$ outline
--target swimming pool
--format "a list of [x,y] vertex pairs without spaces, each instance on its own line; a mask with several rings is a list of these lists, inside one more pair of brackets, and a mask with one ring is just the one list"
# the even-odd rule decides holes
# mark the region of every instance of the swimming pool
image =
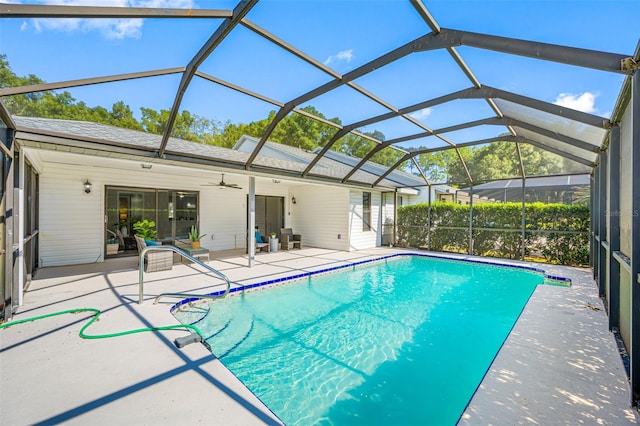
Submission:
[[543,274],[532,271],[418,256],[402,256],[344,272],[316,276],[263,291],[248,292],[210,303],[184,307],[175,313],[181,323],[195,323],[207,338],[212,350],[230,370],[276,414],[287,424],[455,424],[462,413],[536,286],[544,281]]

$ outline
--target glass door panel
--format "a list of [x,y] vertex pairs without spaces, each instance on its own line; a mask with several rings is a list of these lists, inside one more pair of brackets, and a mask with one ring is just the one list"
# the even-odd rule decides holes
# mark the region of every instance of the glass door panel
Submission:
[[135,242],[133,224],[144,219],[156,222],[157,240],[165,243],[174,244],[176,239],[188,239],[188,233],[192,225],[198,226],[198,192],[193,192],[152,189],[106,187],[106,224],[105,231],[106,255],[128,254],[133,255],[137,254],[137,247]]
[[198,212],[197,208],[198,202],[198,192],[193,192],[175,191],[175,209],[174,216],[175,234],[174,239],[183,240],[188,239],[188,233],[192,225],[198,226]]
[[172,221],[173,217],[173,206],[170,191],[162,190],[157,190],[157,217],[156,222],[157,238],[158,240],[172,244],[173,238]]

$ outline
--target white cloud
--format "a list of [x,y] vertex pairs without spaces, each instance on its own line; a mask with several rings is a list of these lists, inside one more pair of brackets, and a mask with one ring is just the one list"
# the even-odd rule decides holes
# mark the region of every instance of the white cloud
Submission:
[[347,50],[341,51],[338,54],[329,56],[324,62],[325,65],[329,65],[333,62],[340,61],[350,62],[352,60],[353,56],[353,52],[352,48]]
[[425,108],[410,114],[411,117],[417,120],[421,120],[426,118],[431,115],[432,110],[429,108]]
[[595,107],[595,100],[597,96],[595,93],[585,92],[581,94],[560,93],[554,102],[554,104],[570,108],[576,110],[588,113],[594,113],[598,110]]
[[[111,39],[138,38],[142,36],[143,19],[85,19],[71,18],[59,19],[32,19],[32,25],[37,32],[52,31],[77,32],[99,32],[104,38]],[[98,6],[121,7],[174,8],[190,8],[194,6],[193,0],[45,0],[41,3],[52,5]],[[24,23],[21,28],[23,30],[27,29],[28,25]]]

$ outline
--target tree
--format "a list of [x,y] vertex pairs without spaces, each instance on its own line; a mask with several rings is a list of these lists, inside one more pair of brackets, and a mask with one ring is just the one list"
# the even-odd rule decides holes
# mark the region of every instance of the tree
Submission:
[[[459,162],[457,155],[454,150],[446,150],[421,154],[415,157],[418,164],[427,178],[431,181],[438,183],[452,182],[454,180],[450,174],[453,168],[452,163]],[[425,149],[423,148],[417,148],[415,150]]]
[[[511,142],[494,142],[482,146],[462,147],[458,149],[474,182],[521,176],[521,172],[515,144]],[[463,166],[455,150],[450,149],[442,151],[434,152],[418,155],[416,159],[427,178],[432,181],[441,183],[448,182],[467,182],[468,178]],[[541,175],[573,172],[576,167],[574,162],[529,144],[520,144],[520,150],[523,160],[526,175]],[[419,150],[425,148],[415,148]]]
[[[87,121],[112,125],[138,130],[142,130],[142,125],[136,121],[129,107],[121,101],[114,103],[111,112],[102,106],[90,107],[83,102],[78,102],[68,91],[56,92],[39,92],[12,96],[5,98],[5,104],[8,110],[14,115]],[[19,77],[11,69],[5,55],[0,55],[0,87],[19,87],[45,83],[41,79],[33,75],[26,77]]]
[[[129,106],[120,101],[113,104],[110,110],[102,106],[90,107],[83,102],[79,102],[67,91],[55,92],[41,92],[5,97],[4,102],[10,112],[15,115],[88,121],[163,135],[167,125],[170,111],[165,109],[159,111],[149,108],[141,107],[141,122],[135,118]],[[271,111],[266,119],[245,123],[222,122],[197,115],[185,110],[177,114],[170,136],[191,141],[232,148],[243,135],[261,138],[269,125],[276,115],[276,111]],[[520,176],[521,172],[514,142],[494,142],[486,145],[458,148],[473,181],[481,181]],[[327,145],[337,131],[335,127],[299,113],[290,113],[279,122],[269,137],[270,141],[311,151]],[[456,151],[450,149],[418,155],[415,160],[429,180],[436,182],[468,182],[467,173]],[[526,175],[541,175],[583,171],[585,167],[570,160],[528,144],[519,144]],[[368,139],[348,133],[334,143],[330,149],[361,159],[370,153],[378,144]],[[6,55],[0,55],[0,87],[18,87],[45,83],[35,75],[19,77],[11,70]],[[390,167],[402,159],[403,153],[387,146],[371,157],[370,161]],[[318,118],[340,125],[341,121],[338,117],[328,118],[311,105],[301,109]],[[365,134],[383,143],[386,138],[382,132],[376,130]],[[397,169],[412,173],[413,162],[400,165]],[[414,150],[426,149],[421,147]]]

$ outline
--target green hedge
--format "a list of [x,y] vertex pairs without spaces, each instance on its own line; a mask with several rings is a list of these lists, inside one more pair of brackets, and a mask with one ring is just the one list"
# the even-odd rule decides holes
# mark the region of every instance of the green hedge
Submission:
[[[525,203],[525,255],[541,254],[548,262],[569,265],[589,265],[589,207],[576,205],[533,203]],[[421,248],[428,248],[430,243],[430,250],[469,253],[469,232],[470,206],[447,202],[438,202],[431,205],[431,229],[430,236],[428,229],[429,211],[427,203],[402,207],[398,208],[397,233],[397,245]],[[482,203],[473,206],[473,254],[506,258],[520,258],[522,253],[522,203]],[[581,233],[565,233],[557,231],[573,231]]]

